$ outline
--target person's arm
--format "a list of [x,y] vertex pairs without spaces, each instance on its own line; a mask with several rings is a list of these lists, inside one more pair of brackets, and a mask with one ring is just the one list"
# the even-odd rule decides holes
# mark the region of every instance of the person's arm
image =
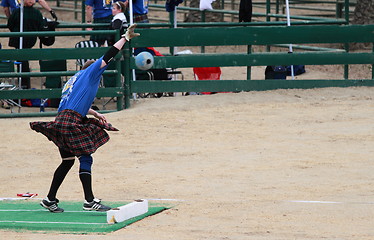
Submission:
[[89,5],[86,5],[86,23],[92,23],[93,19],[93,7]]
[[49,12],[53,10],[51,8],[45,0],[38,0],[38,2],[43,8]]
[[135,33],[134,31],[136,27],[136,24],[132,24],[127,30],[126,33],[122,35],[120,40],[119,40],[107,51],[103,57],[103,59],[100,68],[102,68],[106,66],[117,54],[122,48],[126,42],[127,41],[128,41],[135,37],[140,36],[140,34],[139,33]]
[[92,115],[99,120],[104,123],[108,122],[107,121],[104,115],[100,113],[99,113],[96,111],[90,108],[88,111],[88,114],[91,115]]
[[38,2],[43,8],[49,12],[50,12],[51,15],[54,20],[57,21],[58,19],[56,14],[48,4],[45,0],[38,0]]
[[[86,5],[86,9],[85,7],[86,13],[86,23],[87,23],[91,24],[93,21],[93,7],[89,5]],[[93,28],[88,28],[85,30],[91,31],[92,29]]]
[[9,18],[11,14],[10,13],[10,8],[8,7],[3,7],[4,13],[5,14],[7,18]]

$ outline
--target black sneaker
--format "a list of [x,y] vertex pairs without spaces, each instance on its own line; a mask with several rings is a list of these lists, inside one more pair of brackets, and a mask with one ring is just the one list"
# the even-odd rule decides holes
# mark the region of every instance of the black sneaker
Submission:
[[90,211],[94,210],[95,211],[101,211],[99,212],[107,211],[111,209],[111,207],[106,206],[102,204],[101,205],[101,200],[96,198],[91,202],[89,202],[85,201],[83,205],[83,210]]
[[54,201],[50,201],[47,196],[46,198],[41,201],[40,204],[43,207],[47,209],[51,212],[56,213],[60,213],[64,212],[64,209],[63,209],[59,207],[58,207],[57,203],[60,201],[57,199]]

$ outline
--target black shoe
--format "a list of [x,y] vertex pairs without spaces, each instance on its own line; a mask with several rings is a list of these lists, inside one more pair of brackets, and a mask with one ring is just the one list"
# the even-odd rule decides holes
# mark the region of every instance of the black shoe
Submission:
[[57,203],[60,201],[57,199],[54,201],[50,201],[47,196],[46,198],[41,201],[40,204],[43,207],[47,209],[51,212],[56,213],[60,213],[64,212],[64,209],[58,207]]
[[93,211],[98,211],[102,212],[103,211],[107,211],[111,209],[111,207],[106,206],[102,204],[101,205],[101,200],[96,198],[91,202],[89,202],[85,201],[83,205],[83,210],[90,211],[95,210]]

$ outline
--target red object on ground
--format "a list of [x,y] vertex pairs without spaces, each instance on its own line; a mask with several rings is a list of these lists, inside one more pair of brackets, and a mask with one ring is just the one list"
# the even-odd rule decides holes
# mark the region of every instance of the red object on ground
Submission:
[[[194,76],[195,80],[220,80],[221,76],[221,71],[220,67],[195,67],[197,68],[193,68]],[[212,92],[200,92],[203,94],[212,94]]]
[[31,197],[39,195],[35,193],[31,193],[27,192],[28,193],[20,193],[16,195],[19,197]]

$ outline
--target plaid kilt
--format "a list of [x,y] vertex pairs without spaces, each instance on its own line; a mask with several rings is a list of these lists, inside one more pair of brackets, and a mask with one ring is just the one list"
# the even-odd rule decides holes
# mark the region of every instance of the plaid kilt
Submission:
[[147,14],[143,14],[139,15],[135,14],[134,15],[133,19],[135,23],[149,23],[149,20]]
[[49,140],[55,143],[58,147],[70,152],[77,156],[84,155],[82,154],[88,155],[94,153],[97,149],[108,141],[109,141],[109,136],[105,130],[114,131],[119,131],[107,123],[105,124],[99,121],[98,119],[83,117],[78,113],[72,110],[63,110],[56,116],[55,121],[47,122],[30,122],[30,127],[37,132],[39,132],[46,136]]

